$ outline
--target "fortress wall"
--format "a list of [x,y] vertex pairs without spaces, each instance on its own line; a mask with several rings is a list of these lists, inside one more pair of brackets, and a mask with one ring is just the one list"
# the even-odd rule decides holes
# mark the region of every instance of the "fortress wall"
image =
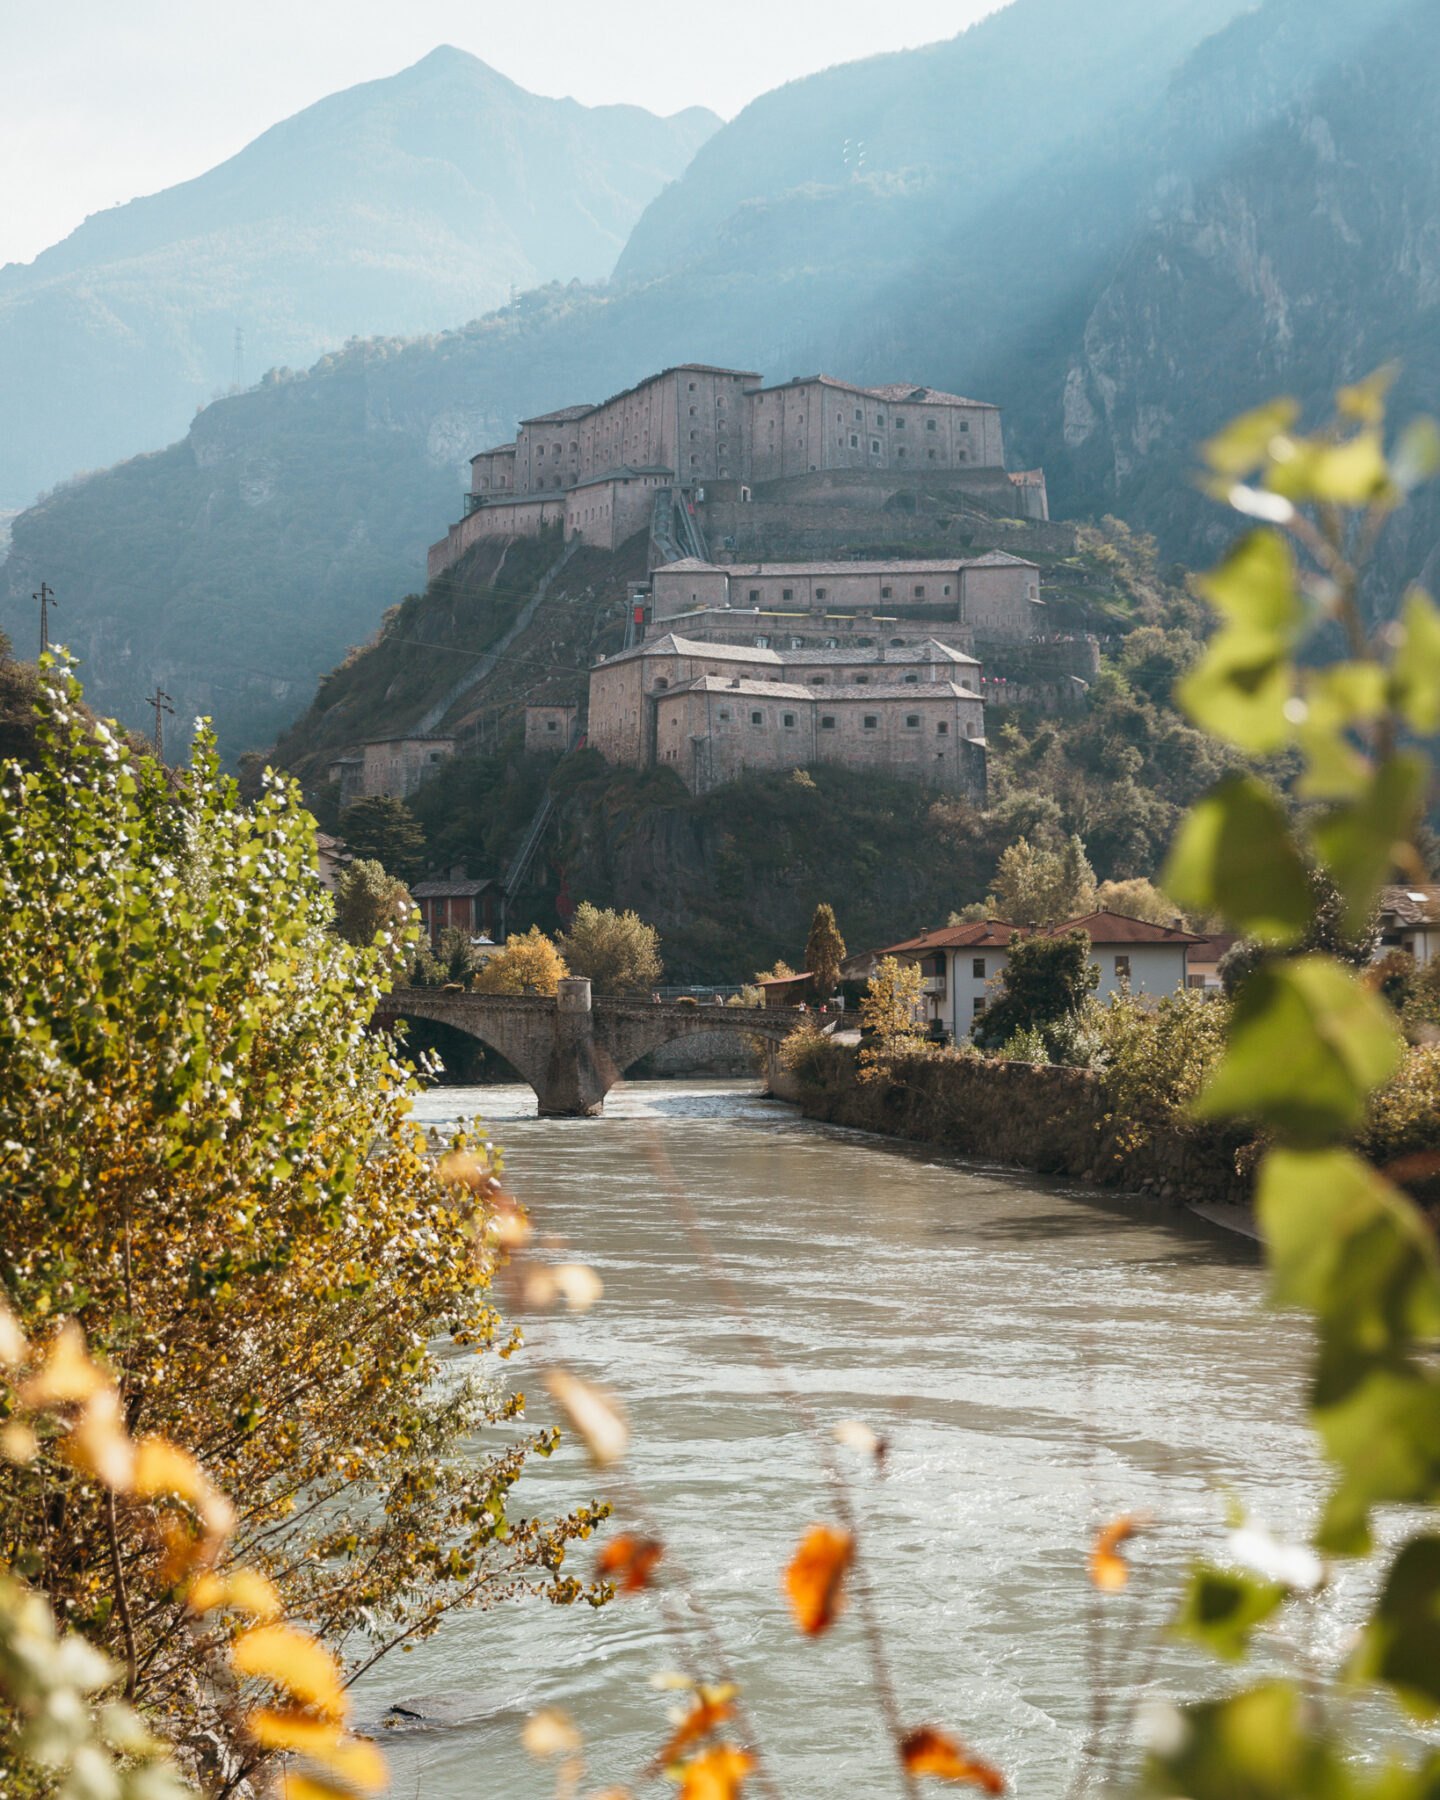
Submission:
[[1044,521],[1019,527],[995,520],[977,521],[972,514],[903,513],[849,505],[767,501],[744,503],[708,500],[697,508],[714,560],[814,560],[859,552],[869,555],[890,551],[908,557],[953,550],[960,555],[978,554],[987,549],[1001,549],[1022,556],[1035,552],[1071,556],[1077,544],[1074,525]]

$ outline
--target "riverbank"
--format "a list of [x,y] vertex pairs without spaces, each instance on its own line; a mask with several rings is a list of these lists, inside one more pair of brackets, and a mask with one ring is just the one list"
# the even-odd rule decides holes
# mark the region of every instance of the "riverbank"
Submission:
[[1153,1196],[1167,1203],[1250,1210],[1250,1153],[1255,1133],[1243,1126],[1201,1125],[1115,1116],[1100,1078],[1090,1070],[1009,1062],[925,1050],[913,1056],[896,1056],[877,1078],[860,1081],[857,1050],[849,1044],[815,1044],[795,1071],[771,1064],[769,1091],[798,1105],[807,1118],[936,1145],[970,1157]]

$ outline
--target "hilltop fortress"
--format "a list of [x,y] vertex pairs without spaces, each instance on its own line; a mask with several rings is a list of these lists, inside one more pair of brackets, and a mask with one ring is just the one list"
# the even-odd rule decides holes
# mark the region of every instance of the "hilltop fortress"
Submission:
[[428,574],[433,580],[481,538],[533,535],[551,524],[597,548],[612,549],[650,522],[658,500],[715,508],[754,503],[881,507],[916,489],[962,496],[1002,515],[1041,520],[1049,518],[1043,473],[1007,474],[998,407],[908,383],[864,387],[821,374],[766,388],[757,373],[692,364],[670,368],[599,404],[572,405],[522,421],[515,441],[473,456],[465,516],[429,551]]

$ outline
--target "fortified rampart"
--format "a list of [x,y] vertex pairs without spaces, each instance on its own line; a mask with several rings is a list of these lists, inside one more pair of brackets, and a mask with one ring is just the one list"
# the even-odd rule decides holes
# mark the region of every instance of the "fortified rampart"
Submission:
[[1005,545],[1009,532],[1027,549],[1060,556],[1072,555],[1076,548],[1076,526],[1065,522],[1027,521],[1022,531],[1002,517],[978,516],[970,509],[945,510],[929,504],[915,509],[806,501],[776,502],[757,497],[746,503],[712,498],[709,489],[698,513],[715,561],[861,556],[941,554],[941,547],[966,555],[976,543]]

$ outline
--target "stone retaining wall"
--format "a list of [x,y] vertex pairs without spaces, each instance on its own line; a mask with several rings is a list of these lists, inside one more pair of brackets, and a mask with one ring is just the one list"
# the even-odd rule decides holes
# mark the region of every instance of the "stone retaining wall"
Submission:
[[857,1052],[848,1045],[817,1047],[798,1078],[777,1068],[769,1085],[776,1096],[795,1100],[808,1117],[947,1147],[966,1156],[1009,1163],[1041,1173],[1154,1194],[1177,1205],[1196,1202],[1249,1205],[1250,1183],[1243,1165],[1254,1134],[1244,1128],[1156,1126],[1135,1149],[1122,1142],[1097,1075],[1088,1070],[984,1060],[956,1053],[897,1058],[885,1079],[861,1083],[857,1078]]

